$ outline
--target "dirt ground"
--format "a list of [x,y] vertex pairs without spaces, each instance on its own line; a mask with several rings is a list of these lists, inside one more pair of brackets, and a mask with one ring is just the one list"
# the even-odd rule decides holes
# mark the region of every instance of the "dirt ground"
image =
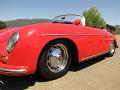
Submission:
[[[82,63],[74,67],[70,68],[69,72],[64,76],[56,80],[50,81],[46,81],[40,78],[35,75],[31,75],[19,77],[12,77],[4,76],[0,75],[0,90],[21,90],[25,89],[30,90],[120,90],[120,49],[117,49],[115,55],[112,57],[105,57],[101,56],[88,61]],[[120,36],[117,36],[117,40],[120,47]]]

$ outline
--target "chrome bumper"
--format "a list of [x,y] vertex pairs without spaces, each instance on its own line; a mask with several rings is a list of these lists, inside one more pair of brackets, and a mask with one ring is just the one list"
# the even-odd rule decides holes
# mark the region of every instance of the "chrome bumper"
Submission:
[[27,70],[25,69],[14,70],[10,69],[6,69],[0,68],[0,73],[13,74],[23,74],[27,72]]

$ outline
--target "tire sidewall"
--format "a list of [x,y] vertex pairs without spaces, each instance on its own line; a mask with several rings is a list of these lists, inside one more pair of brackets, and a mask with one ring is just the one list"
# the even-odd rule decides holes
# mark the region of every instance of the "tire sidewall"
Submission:
[[[70,66],[72,57],[69,45],[65,42],[63,41],[56,41],[48,43],[44,50],[42,55],[40,59],[39,60],[39,65],[38,63],[39,67],[38,65],[39,70],[38,68],[39,72],[38,70],[39,73],[39,75],[40,73],[42,77],[49,80],[56,79],[62,76],[67,73],[69,66]],[[68,51],[68,59],[67,63],[65,67],[62,71],[56,73],[51,71],[48,67],[47,64],[47,56],[48,52],[53,45],[58,44],[60,44],[58,43],[65,45]]]

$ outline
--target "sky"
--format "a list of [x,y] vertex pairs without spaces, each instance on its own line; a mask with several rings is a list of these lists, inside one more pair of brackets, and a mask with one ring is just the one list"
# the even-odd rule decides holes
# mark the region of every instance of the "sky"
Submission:
[[51,19],[58,15],[69,14],[82,14],[84,10],[88,10],[91,6],[96,6],[106,22],[109,24],[114,25],[120,25],[120,0],[0,0],[0,20],[5,21],[13,20],[18,19],[44,19],[42,18],[47,19]]

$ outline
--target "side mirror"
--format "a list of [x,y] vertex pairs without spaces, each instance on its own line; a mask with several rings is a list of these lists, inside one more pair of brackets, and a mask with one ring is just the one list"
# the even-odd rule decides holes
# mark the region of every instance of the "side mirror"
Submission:
[[75,19],[77,20],[74,20],[73,24],[76,25],[80,25],[81,23],[80,19]]

